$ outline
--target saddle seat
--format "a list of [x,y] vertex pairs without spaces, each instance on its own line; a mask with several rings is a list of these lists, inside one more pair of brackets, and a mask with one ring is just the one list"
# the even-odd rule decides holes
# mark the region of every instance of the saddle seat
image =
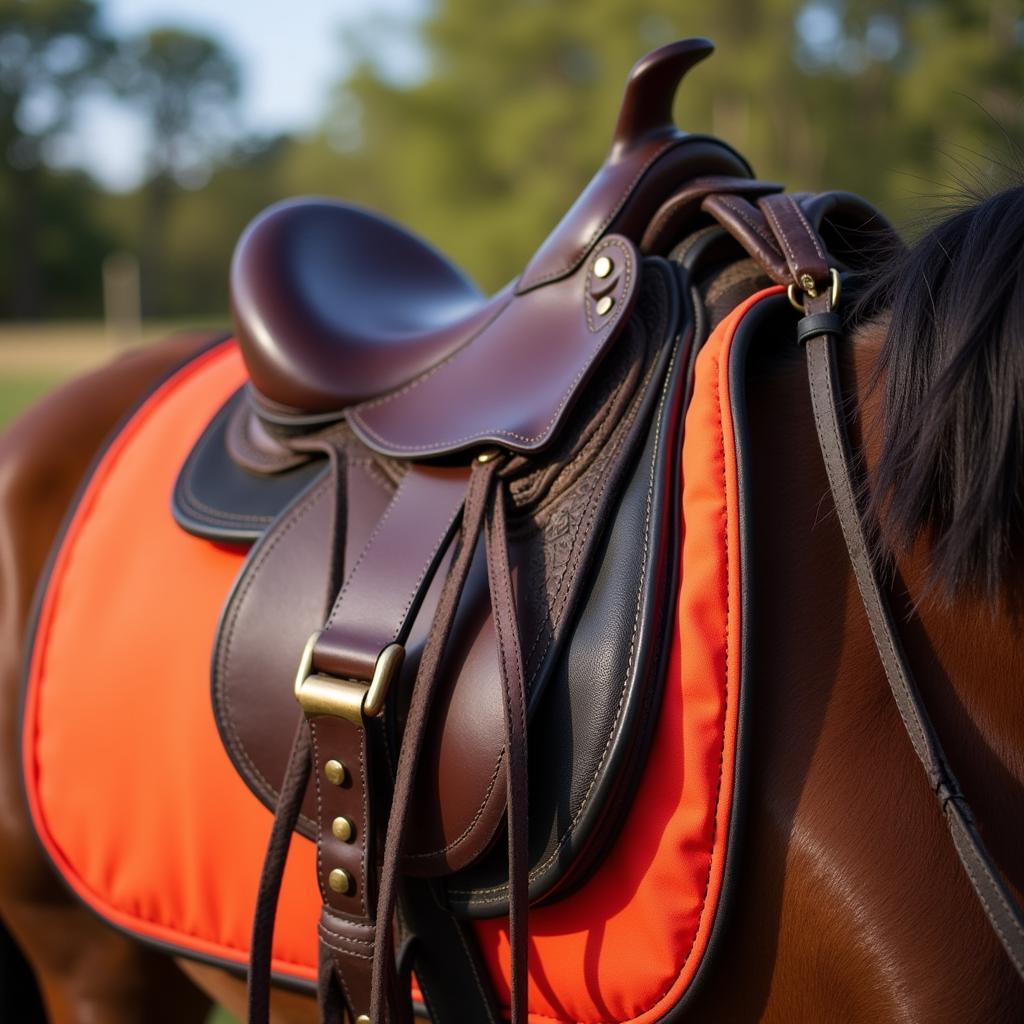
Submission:
[[238,332],[244,339],[247,362],[264,414],[273,419],[275,406],[314,413],[330,413],[396,389],[447,357],[486,319],[498,296],[488,302],[469,278],[441,253],[420,238],[383,217],[338,201],[322,199],[284,201],[269,208],[250,225],[238,246],[232,268],[232,297]]

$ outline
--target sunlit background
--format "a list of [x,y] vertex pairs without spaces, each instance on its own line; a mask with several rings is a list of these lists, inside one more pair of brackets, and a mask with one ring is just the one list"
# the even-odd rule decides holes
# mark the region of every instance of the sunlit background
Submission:
[[0,0],[0,420],[58,379],[118,348],[182,324],[227,324],[226,270],[235,239],[251,217],[274,200],[304,192],[340,196],[387,213],[429,237],[487,288],[512,278],[599,164],[611,132],[625,75],[634,60],[652,47],[685,35],[711,35],[719,51],[685,82],[676,110],[681,127],[718,134],[746,155],[760,175],[798,189],[847,188],[878,202],[899,224],[910,225],[959,182],[981,189],[1017,174],[1024,116],[1024,15],[1018,0],[715,0],[538,0],[500,5],[490,0],[337,0]]

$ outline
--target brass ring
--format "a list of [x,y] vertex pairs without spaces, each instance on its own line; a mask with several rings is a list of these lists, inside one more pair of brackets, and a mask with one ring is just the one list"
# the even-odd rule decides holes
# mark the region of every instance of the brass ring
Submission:
[[[829,299],[830,303],[830,309],[834,310],[837,308],[841,290],[841,283],[838,270],[834,267],[829,270],[831,282]],[[796,284],[790,283],[787,288],[787,296],[790,303],[796,310],[806,315],[806,305],[804,300],[797,297],[798,291]]]

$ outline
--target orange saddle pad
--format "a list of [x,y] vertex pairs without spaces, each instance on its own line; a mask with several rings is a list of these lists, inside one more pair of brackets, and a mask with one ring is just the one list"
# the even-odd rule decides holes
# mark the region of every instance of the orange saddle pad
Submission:
[[[23,732],[24,771],[33,821],[48,855],[73,891],[108,922],[168,951],[242,969],[247,961],[257,882],[272,817],[232,767],[217,731],[210,700],[210,660],[219,617],[247,550],[186,534],[172,519],[169,500],[179,468],[210,418],[246,378],[235,344],[228,341],[195,358],[158,387],[108,444],[69,519],[41,594],[27,676]],[[725,869],[734,832],[743,695],[745,588],[739,505],[740,449],[734,427],[731,366],[742,355],[736,342],[751,311],[775,289],[745,301],[715,330],[696,360],[682,452],[682,563],[670,660],[649,754],[629,814],[604,861],[578,890],[530,912],[529,1019],[539,1022],[642,1022],[661,1019],[691,991],[715,928],[721,927]],[[313,843],[295,835],[286,869],[275,936],[273,968],[280,980],[309,985],[315,978],[318,902]],[[507,921],[495,918],[474,925],[498,994],[508,999]]]

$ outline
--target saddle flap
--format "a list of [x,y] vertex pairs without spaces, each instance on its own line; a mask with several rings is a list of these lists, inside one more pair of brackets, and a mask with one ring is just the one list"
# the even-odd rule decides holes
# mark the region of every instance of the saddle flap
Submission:
[[447,455],[493,443],[521,453],[540,451],[551,442],[593,370],[630,317],[638,291],[639,265],[636,247],[625,237],[610,234],[594,249],[591,258],[572,275],[511,299],[458,351],[399,390],[357,406],[349,412],[348,422],[367,446],[380,454],[405,459]]
[[[679,410],[655,411],[667,388],[678,397],[678,382],[665,386],[666,367],[679,340],[679,315],[671,269],[652,259],[643,274],[643,298],[606,360],[607,372],[592,380],[550,450],[530,460],[509,460],[509,552],[532,719],[560,740],[540,746],[532,772],[537,790],[531,797],[533,861],[539,866],[532,895],[542,894],[577,869],[589,835],[628,791],[645,728],[642,711],[659,683],[657,649],[663,631],[666,578],[637,556],[633,546],[638,521],[651,530],[650,560],[662,560],[672,532],[662,527],[664,476],[673,472],[671,435]],[[255,793],[270,806],[275,805],[293,726],[298,714],[290,684],[305,639],[324,621],[329,592],[333,507],[326,470],[276,521],[252,550],[224,613],[213,663],[213,700],[222,738],[232,760]],[[452,901],[482,913],[501,913],[508,870],[490,854],[505,813],[504,735],[501,687],[483,546],[476,551],[441,667],[443,698],[435,705],[418,776],[404,872],[445,877],[479,863],[474,879],[452,880]],[[346,446],[344,565],[354,565],[401,483],[403,462],[387,459],[351,436]],[[451,554],[445,555],[410,629],[403,669],[394,690],[394,708],[406,708]],[[308,792],[298,828],[307,836],[315,833],[316,799]],[[402,725],[401,713],[385,717],[392,763]],[[646,622],[641,652],[634,643],[639,622]],[[585,627],[577,618],[583,603],[588,606]],[[488,898],[478,902],[477,887],[487,888]],[[639,469],[634,462],[640,448],[646,448]]]

